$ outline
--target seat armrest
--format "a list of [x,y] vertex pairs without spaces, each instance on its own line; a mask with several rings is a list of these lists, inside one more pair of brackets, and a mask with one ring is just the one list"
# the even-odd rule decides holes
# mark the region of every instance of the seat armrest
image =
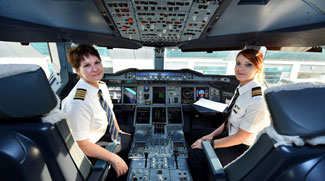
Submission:
[[[110,162],[99,159],[98,159],[93,167],[92,171],[88,179],[90,181],[92,181],[105,180],[107,176],[109,170],[111,166],[111,164]],[[106,151],[107,150],[111,152],[114,152],[116,146],[114,142],[109,142],[106,147]]]
[[205,154],[207,160],[209,164],[209,166],[211,173],[212,177],[211,175],[210,180],[226,180],[226,177],[225,172],[215,152],[210,143],[211,142],[206,141],[202,141],[201,144]]

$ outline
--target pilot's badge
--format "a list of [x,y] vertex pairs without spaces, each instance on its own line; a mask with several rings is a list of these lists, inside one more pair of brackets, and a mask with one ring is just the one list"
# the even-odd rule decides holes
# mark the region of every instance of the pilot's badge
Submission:
[[[235,104],[233,110],[234,113],[237,114],[237,110],[239,111],[241,109],[239,107],[237,104]],[[238,109],[236,110],[236,109]]]

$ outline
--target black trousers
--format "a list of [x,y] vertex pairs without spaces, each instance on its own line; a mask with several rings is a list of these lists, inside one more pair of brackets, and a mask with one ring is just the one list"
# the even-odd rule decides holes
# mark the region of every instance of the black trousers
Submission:
[[[189,146],[188,154],[188,162],[193,180],[195,181],[198,180],[209,180],[208,175],[209,169],[207,169],[208,167],[208,162],[202,149],[192,149]],[[223,167],[244,153],[248,148],[248,146],[241,144],[242,145],[238,145],[225,148],[216,148],[215,151]],[[192,132],[191,136],[192,140],[189,141],[192,142],[188,145],[190,146],[193,142],[205,135],[206,135],[210,133],[215,129],[206,129],[208,130],[194,131]],[[216,137],[213,139],[217,139],[222,137]]]

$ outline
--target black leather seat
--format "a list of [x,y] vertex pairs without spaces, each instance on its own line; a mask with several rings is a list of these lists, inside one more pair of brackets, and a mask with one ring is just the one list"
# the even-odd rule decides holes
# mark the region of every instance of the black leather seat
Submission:
[[306,142],[303,146],[287,145],[274,146],[277,142],[274,136],[267,132],[261,135],[255,144],[243,155],[224,168],[220,164],[211,146],[207,141],[202,143],[206,155],[210,161],[211,176],[211,180],[323,180],[325,177],[325,146],[324,142],[325,128],[324,120],[325,114],[324,108],[325,106],[325,84],[300,83],[270,89],[266,91],[265,96],[268,105],[275,130],[280,134],[286,136],[299,136],[299,139],[306,141],[313,138],[323,136],[323,140],[321,144],[315,145],[311,145]]
[[[51,111],[57,104],[57,99],[50,86],[43,70],[39,66],[31,65],[27,66],[30,70],[16,75],[4,76],[0,78],[0,152],[0,180],[29,180],[33,181],[38,180],[104,180],[107,174],[109,168],[109,164],[101,160],[97,161],[96,165],[93,167],[87,158],[78,147],[71,134],[68,126],[66,120],[62,120],[54,124],[46,123],[42,123],[41,119],[42,115]],[[13,65],[0,65],[0,69],[7,69]],[[107,149],[114,149],[114,145],[110,145]],[[23,65],[25,69],[27,65]]]

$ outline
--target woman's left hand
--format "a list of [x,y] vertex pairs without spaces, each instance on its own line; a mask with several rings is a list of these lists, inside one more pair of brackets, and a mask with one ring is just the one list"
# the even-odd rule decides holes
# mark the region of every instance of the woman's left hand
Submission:
[[202,141],[203,140],[199,139],[198,140],[194,142],[191,146],[192,149],[202,149],[201,143]]
[[123,131],[121,129],[121,134],[123,134],[131,136],[131,134]]

